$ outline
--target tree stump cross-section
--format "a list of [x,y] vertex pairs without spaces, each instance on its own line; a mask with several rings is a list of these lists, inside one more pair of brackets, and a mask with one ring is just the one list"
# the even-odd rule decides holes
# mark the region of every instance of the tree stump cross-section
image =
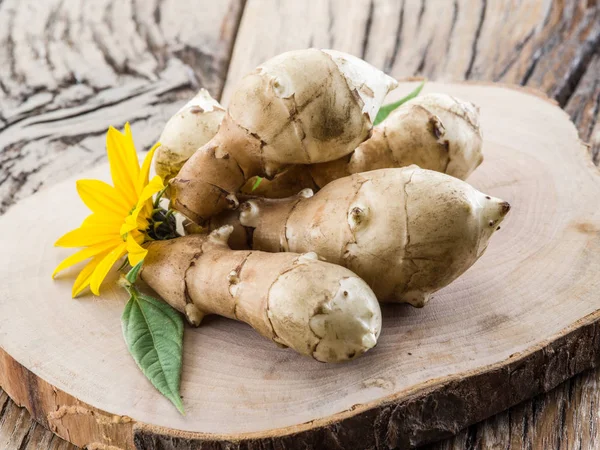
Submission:
[[[0,102],[0,209],[3,213],[28,196],[95,165],[105,159],[103,138],[108,125],[120,126],[130,120],[140,150],[153,144],[168,117],[201,85],[226,101],[237,79],[265,59],[285,50],[310,46],[334,48],[361,56],[397,77],[425,76],[433,80],[452,81],[467,79],[520,84],[540,89],[562,106],[573,119],[596,164],[600,147],[600,52],[600,15],[598,5],[585,1],[512,2],[468,1],[435,2],[413,1],[260,1],[196,2],[190,5],[179,0],[118,3],[106,0],[93,3],[73,0],[44,2],[3,0],[0,4]],[[441,449],[486,448],[597,448],[599,440],[595,405],[599,399],[596,372],[587,372],[532,400],[512,408],[431,448]],[[0,394],[0,448],[67,448],[67,444],[30,420],[29,413],[16,407],[4,394]],[[573,355],[566,366],[553,367],[531,394],[548,390],[561,380],[586,368],[581,361],[596,362],[575,344],[594,338],[571,333],[555,353]],[[142,429],[137,434],[138,447],[149,448],[154,443]],[[333,439],[326,429],[322,439]]]

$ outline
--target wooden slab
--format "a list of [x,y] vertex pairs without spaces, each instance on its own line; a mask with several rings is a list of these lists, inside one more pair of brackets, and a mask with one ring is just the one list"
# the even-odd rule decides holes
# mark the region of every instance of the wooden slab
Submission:
[[[384,329],[377,349],[346,365],[325,365],[278,348],[242,324],[216,317],[197,329],[186,329],[182,393],[187,414],[181,417],[139,373],[122,340],[119,321],[126,295],[117,288],[107,284],[101,297],[70,301],[71,272],[54,282],[49,278],[53,268],[69,251],[51,248],[55,237],[78,224],[86,212],[76,195],[72,180],[23,200],[0,219],[0,247],[4,256],[0,272],[0,386],[38,420],[78,446],[111,445],[120,448],[185,448],[226,448],[228,442],[242,442],[241,449],[263,444],[281,448],[300,448],[325,442],[345,448],[382,448],[419,444],[443,437],[537,393],[551,389],[566,378],[596,364],[600,358],[600,335],[596,329],[600,312],[600,178],[566,113],[541,95],[502,86],[428,83],[425,91],[442,91],[474,101],[481,106],[486,160],[470,180],[477,188],[510,201],[513,211],[479,262],[451,286],[439,292],[427,307],[419,310],[404,305],[385,307]],[[77,177],[109,177],[106,165]],[[401,96],[415,86],[404,82],[395,96]]]
[[109,125],[122,126],[128,120],[138,129],[138,148],[149,148],[159,136],[164,124],[201,85],[219,99],[243,6],[243,0],[210,1],[150,0],[124,2],[116,0],[45,0],[7,0],[0,3],[0,214],[15,202],[39,190],[70,177],[75,172],[90,168],[105,160],[104,133]]
[[600,45],[600,6],[584,0],[558,2],[495,0],[412,1],[406,0],[303,0],[247,0],[236,40],[222,100],[227,100],[239,79],[265,60],[285,51],[306,47],[333,48],[356,55],[397,78],[425,76],[433,80],[484,80],[526,85],[540,89],[565,106]]

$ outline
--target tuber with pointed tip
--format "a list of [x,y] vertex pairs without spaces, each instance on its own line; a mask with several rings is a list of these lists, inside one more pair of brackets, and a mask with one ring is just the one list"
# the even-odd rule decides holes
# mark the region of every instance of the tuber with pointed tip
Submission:
[[192,235],[165,241],[154,241],[149,244],[141,275],[142,279],[173,307],[183,313],[191,323],[198,325],[205,315],[214,314],[242,321],[250,325],[259,333],[280,345],[288,347],[323,362],[339,362],[355,358],[375,346],[381,329],[381,312],[375,296],[366,283],[346,268],[319,260],[315,253],[300,254],[288,253],[273,254],[257,251],[232,251],[227,243],[232,230],[232,226],[223,226],[208,235]]
[[198,224],[228,208],[233,209],[239,206],[236,195],[247,180],[255,176],[273,177],[290,164],[309,164],[335,160],[349,153],[371,135],[373,121],[388,91],[397,85],[396,81],[359,58],[332,50],[307,49],[284,53],[271,59],[243,78],[232,95],[225,117],[215,137],[200,149],[185,163],[177,176],[171,180],[173,207]]
[[404,167],[415,164],[424,169],[434,170],[465,180],[483,161],[482,146],[482,137],[477,106],[469,102],[461,100],[446,94],[433,93],[416,97],[394,111],[381,123],[374,127],[372,136],[351,153],[337,160],[306,166],[294,166],[281,173],[272,180],[263,180],[257,189],[252,191],[250,182],[241,191],[245,193],[274,198],[280,198],[293,195],[303,188],[319,189],[334,180],[349,175],[378,169]]
[[447,285],[469,268],[483,253],[491,236],[511,208],[508,203],[480,192],[465,182],[441,173],[410,166],[399,169],[382,169],[341,178],[329,184],[312,197],[309,190],[287,199],[256,198],[242,204],[239,211],[214,220],[212,226],[224,221],[234,224],[236,232],[235,244],[241,246],[248,244],[254,249],[275,252],[289,251],[296,252],[314,251],[329,262],[347,267],[367,282],[381,302],[407,302],[419,307],[425,304],[432,293]]
[[161,145],[157,148],[154,158],[156,173],[167,182],[176,175],[187,160],[201,147],[214,137],[226,112],[217,101],[211,97],[206,89],[201,89],[198,93],[176,113],[169,119],[159,139]]

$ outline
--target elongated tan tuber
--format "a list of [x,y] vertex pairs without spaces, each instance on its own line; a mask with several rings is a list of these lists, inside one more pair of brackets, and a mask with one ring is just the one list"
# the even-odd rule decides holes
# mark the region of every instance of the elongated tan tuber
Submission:
[[[337,160],[314,165],[292,167],[271,180],[263,180],[253,194],[274,198],[280,198],[292,195],[303,188],[320,188],[336,179],[353,174],[384,168],[393,168],[404,167],[415,164],[422,168],[437,171],[465,180],[479,165],[483,161],[482,140],[478,110],[473,104],[445,94],[432,93],[417,97],[396,109],[388,118],[374,128],[372,137],[364,142],[352,153]],[[248,183],[241,191],[250,194],[252,184]]]
[[280,345],[288,347],[323,362],[340,362],[354,358],[375,346],[381,327],[381,313],[375,296],[367,284],[348,269],[322,261],[313,253],[304,254],[284,253],[273,254],[257,251],[232,251],[227,243],[232,227],[224,226],[207,235],[193,235],[166,241],[154,241],[149,246],[141,274],[143,280],[169,304],[186,315],[189,321],[197,326],[206,314],[216,314],[248,323],[259,333]]
[[353,56],[330,50],[309,49],[288,52],[271,59],[243,78],[233,94],[225,117],[217,135],[190,158],[171,182],[174,191],[172,197],[174,207],[194,221],[199,223],[225,209],[238,207],[236,192],[254,175],[273,177],[286,166],[292,164],[309,164],[334,160],[349,153],[370,136],[374,118],[387,92],[398,84],[394,80],[365,62]]
[[[482,255],[492,234],[505,217],[510,208],[507,202],[483,194],[465,182],[447,175],[412,166],[402,169],[384,169],[358,174],[336,180],[310,198],[306,192],[289,199],[253,199],[240,206],[239,223],[250,230],[245,239],[253,248],[272,252],[289,251],[295,252],[314,251],[330,262],[347,267],[367,282],[381,302],[406,302],[423,307],[432,293],[447,285],[465,271]],[[243,245],[244,239],[237,239],[238,245]]]
[[183,165],[192,155],[198,149],[214,137],[225,114],[225,110],[210,95],[205,89],[201,89],[195,96],[174,115],[168,121],[159,139],[160,145],[156,151],[154,158],[156,171],[166,182],[174,177],[179,171]]
[[374,128],[373,136],[362,144],[347,158],[311,166],[311,174],[316,185],[321,187],[336,179],[352,174],[384,168],[404,167],[415,164],[422,168],[440,172],[465,180],[483,161],[482,146],[482,139],[477,108],[472,103],[460,100],[448,95],[434,93],[415,98],[400,107],[378,126]]

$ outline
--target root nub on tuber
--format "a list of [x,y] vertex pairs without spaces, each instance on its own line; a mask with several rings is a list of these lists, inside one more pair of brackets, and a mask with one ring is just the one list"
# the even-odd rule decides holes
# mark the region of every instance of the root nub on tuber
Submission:
[[339,362],[355,358],[375,346],[381,327],[381,312],[375,296],[366,283],[346,268],[319,260],[315,253],[301,255],[292,253],[273,254],[257,251],[232,251],[227,243],[232,227],[224,226],[207,235],[193,235],[166,241],[155,241],[149,244],[141,275],[143,280],[169,304],[186,315],[191,323],[198,325],[205,315],[214,314],[242,321],[252,326],[256,331],[280,345],[288,347],[323,362]]
[[154,158],[157,174],[167,181],[176,176],[183,165],[195,152],[199,148],[212,139],[217,132],[225,114],[225,110],[210,95],[205,89],[201,89],[195,96],[174,115],[168,121],[159,139],[160,145],[156,151]]
[[293,195],[303,188],[321,188],[332,181],[352,174],[385,168],[398,168],[415,164],[424,169],[435,170],[464,180],[479,166],[483,159],[482,148],[482,137],[479,121],[478,109],[473,104],[445,94],[432,93],[417,97],[398,108],[380,124],[374,127],[372,136],[351,153],[337,160],[306,166],[293,166],[278,175],[272,180],[263,180],[256,191],[252,191],[253,179],[245,185],[241,192],[273,198],[281,198]]
[[310,164],[334,160],[349,153],[370,136],[374,119],[387,92],[397,85],[396,81],[358,58],[337,51],[310,49],[284,53],[271,59],[243,78],[233,94],[224,119],[215,137],[200,149],[186,162],[177,176],[170,181],[173,189],[172,199],[174,207],[198,224],[225,209],[238,207],[236,194],[249,178],[256,176],[273,177],[286,166],[292,164]]
[[241,247],[248,241],[254,249],[276,252],[287,251],[298,252],[313,251],[332,263],[347,267],[367,282],[381,302],[406,302],[423,307],[432,293],[447,285],[471,266],[483,253],[491,236],[509,211],[509,204],[499,199],[485,195],[462,180],[440,173],[411,166],[403,169],[383,169],[354,175],[336,180],[311,197],[307,193],[286,199],[255,198],[241,205],[239,213],[232,213],[226,218],[216,218],[212,226],[224,220],[234,224],[239,214],[238,235],[232,242]]

